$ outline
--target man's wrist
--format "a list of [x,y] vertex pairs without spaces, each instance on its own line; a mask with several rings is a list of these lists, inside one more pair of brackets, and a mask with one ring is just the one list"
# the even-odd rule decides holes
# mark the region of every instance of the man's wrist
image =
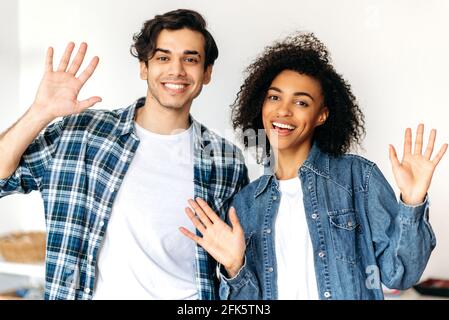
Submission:
[[43,127],[45,127],[55,119],[57,118],[45,112],[45,107],[42,106],[35,103],[33,103],[29,109],[28,112],[29,117],[38,124],[42,126]]

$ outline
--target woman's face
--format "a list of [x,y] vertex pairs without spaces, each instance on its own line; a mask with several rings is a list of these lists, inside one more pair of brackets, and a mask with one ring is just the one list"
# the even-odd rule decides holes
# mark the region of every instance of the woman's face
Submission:
[[313,134],[316,127],[323,124],[326,120],[328,115],[328,109],[323,106],[323,97],[320,83],[312,77],[289,70],[283,70],[273,81],[267,93],[262,109],[263,125],[272,147],[276,150],[281,152],[286,151],[294,151],[305,144],[309,147],[312,145]]

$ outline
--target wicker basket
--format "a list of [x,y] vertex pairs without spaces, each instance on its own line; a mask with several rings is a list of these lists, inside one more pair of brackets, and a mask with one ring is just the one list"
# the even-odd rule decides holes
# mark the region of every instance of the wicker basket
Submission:
[[21,233],[14,233],[0,238],[0,254],[5,261],[19,263],[40,263],[45,261],[46,234],[43,232],[25,232]]

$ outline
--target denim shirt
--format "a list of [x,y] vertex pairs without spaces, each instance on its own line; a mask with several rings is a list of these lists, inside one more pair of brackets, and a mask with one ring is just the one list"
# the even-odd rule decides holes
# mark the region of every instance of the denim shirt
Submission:
[[[403,289],[409,288],[419,280],[425,268],[431,253],[436,244],[436,240],[428,219],[428,203],[427,196],[423,203],[415,206],[409,206],[397,200],[393,190],[375,164],[361,157],[354,155],[346,155],[334,157],[322,152],[314,144],[307,159],[298,171],[298,176],[301,181],[305,214],[313,248],[313,255],[319,298],[324,300],[337,299],[383,299],[383,295],[381,283],[390,288]],[[226,278],[225,272],[221,272],[220,299],[253,300],[262,299],[266,300],[277,299],[277,269],[274,238],[275,222],[281,198],[278,181],[273,173],[264,175],[244,188],[234,197],[232,205],[236,210],[245,233],[246,245],[245,264],[233,279]]]

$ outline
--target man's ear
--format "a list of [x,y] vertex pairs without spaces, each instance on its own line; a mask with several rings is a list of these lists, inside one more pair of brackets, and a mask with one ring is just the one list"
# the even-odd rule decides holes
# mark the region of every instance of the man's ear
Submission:
[[326,121],[329,115],[329,109],[327,107],[323,107],[320,112],[316,125],[317,127],[323,125]]
[[148,78],[148,69],[147,62],[141,61],[140,64],[140,78],[143,80],[147,80]]
[[213,65],[209,65],[206,69],[204,73],[204,75],[203,84],[206,85],[210,83],[211,79],[211,77],[213,69]]

